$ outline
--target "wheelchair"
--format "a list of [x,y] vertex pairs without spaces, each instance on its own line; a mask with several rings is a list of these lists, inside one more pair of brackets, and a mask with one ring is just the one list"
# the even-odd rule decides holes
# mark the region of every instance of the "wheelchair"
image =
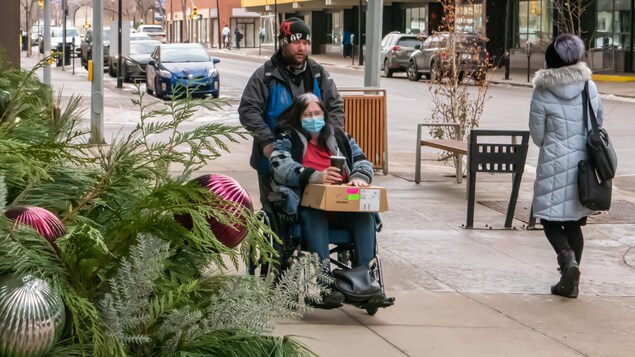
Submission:
[[[282,209],[286,204],[287,196],[281,192],[272,192],[268,194],[268,199],[271,204],[271,212],[261,211],[265,221],[281,240],[281,244],[272,238],[271,243],[278,252],[279,258],[276,268],[280,272],[288,268],[304,249],[300,232],[300,225],[297,217],[289,215]],[[335,278],[348,272],[352,273],[353,280],[358,280],[360,274],[352,266],[354,260],[355,250],[348,231],[336,229],[329,229],[329,239],[331,247],[329,251],[329,258],[331,266],[337,267],[332,273]],[[377,240],[375,235],[375,253],[370,265],[370,277],[365,276],[361,278],[370,278],[374,285],[378,285],[382,296],[381,300],[373,299],[356,299],[352,296],[344,293],[346,299],[344,303],[351,304],[366,311],[371,316],[376,314],[380,308],[384,308],[394,305],[395,298],[385,296],[385,290],[380,258],[377,252]],[[257,269],[260,268],[259,275],[264,276],[271,272],[271,267],[257,262],[249,261],[248,274],[257,275]],[[378,214],[375,214],[375,232],[381,232],[382,224]],[[369,275],[365,269],[363,275]]]

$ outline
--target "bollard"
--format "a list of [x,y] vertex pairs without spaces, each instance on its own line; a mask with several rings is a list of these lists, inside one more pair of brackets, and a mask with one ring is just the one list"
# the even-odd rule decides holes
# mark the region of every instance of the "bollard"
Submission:
[[88,80],[92,82],[93,62],[92,60],[88,60]]

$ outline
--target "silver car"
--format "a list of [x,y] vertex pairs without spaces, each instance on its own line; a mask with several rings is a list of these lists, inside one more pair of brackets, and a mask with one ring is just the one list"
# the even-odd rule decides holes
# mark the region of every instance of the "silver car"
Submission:
[[392,32],[385,36],[381,43],[382,75],[386,77],[392,77],[393,73],[398,72],[406,72],[411,53],[415,50],[415,45],[422,45],[422,40],[417,35],[411,34],[403,34],[399,32]]

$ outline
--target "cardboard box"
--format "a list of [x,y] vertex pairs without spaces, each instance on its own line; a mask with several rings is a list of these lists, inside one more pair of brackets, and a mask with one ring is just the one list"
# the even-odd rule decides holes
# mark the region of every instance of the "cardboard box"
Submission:
[[373,186],[364,188],[342,185],[318,184],[309,184],[305,187],[301,203],[302,206],[328,211],[355,212],[383,212],[388,210],[386,188]]

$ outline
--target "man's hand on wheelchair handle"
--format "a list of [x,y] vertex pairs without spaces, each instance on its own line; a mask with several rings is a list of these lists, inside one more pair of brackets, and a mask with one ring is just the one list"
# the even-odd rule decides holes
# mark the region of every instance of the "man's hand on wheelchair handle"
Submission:
[[274,143],[270,143],[263,147],[263,155],[267,158],[269,158],[273,150]]

